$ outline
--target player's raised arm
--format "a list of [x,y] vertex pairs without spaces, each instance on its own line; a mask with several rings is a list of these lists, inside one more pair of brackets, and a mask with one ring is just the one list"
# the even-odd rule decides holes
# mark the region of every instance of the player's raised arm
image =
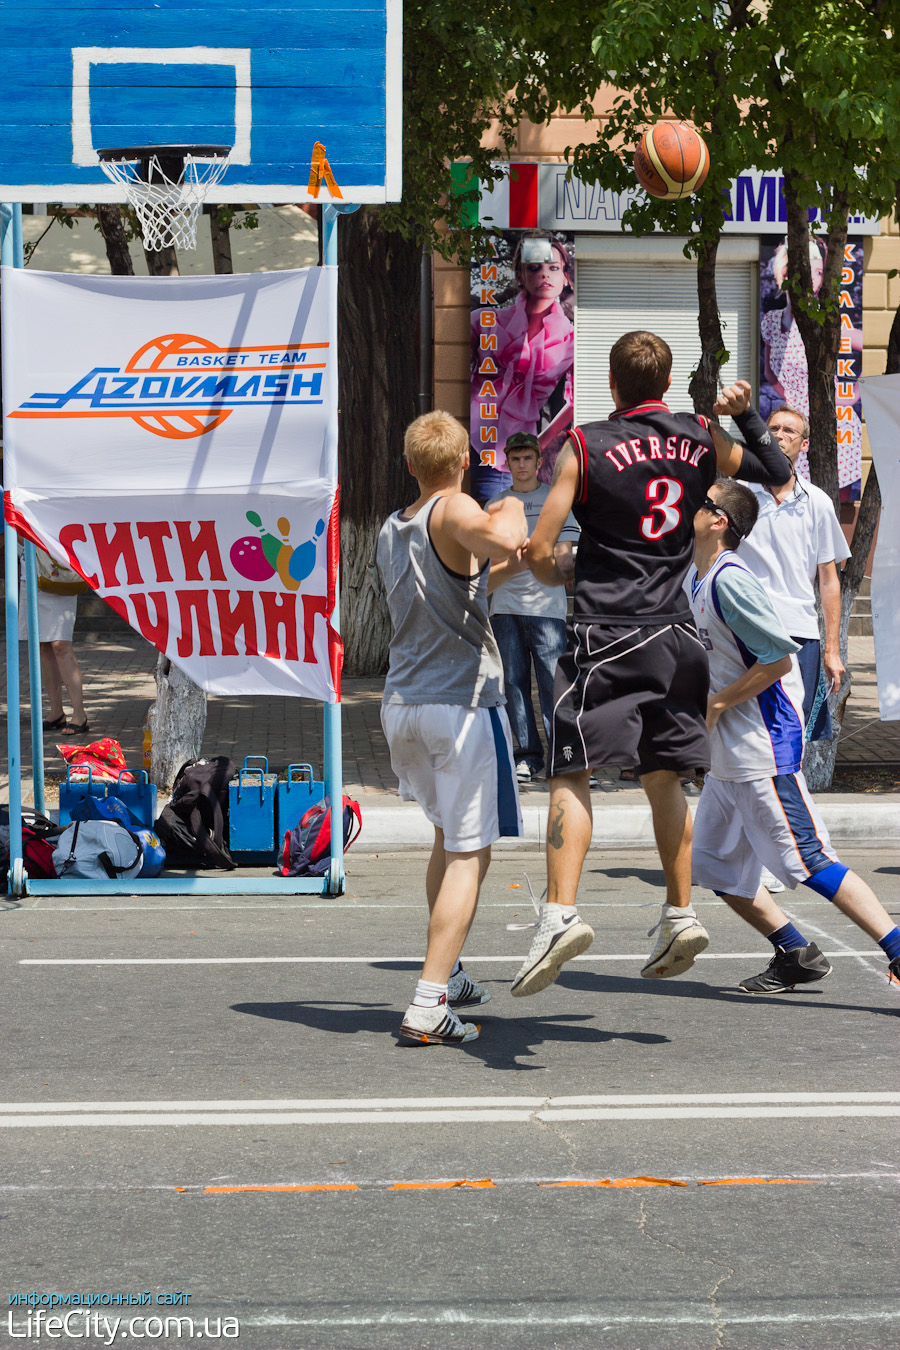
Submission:
[[484,510],[466,493],[456,493],[444,499],[435,510],[434,529],[437,534],[445,534],[477,558],[501,560],[516,552],[524,543],[527,536],[527,525],[522,502],[512,496],[493,502]]
[[579,487],[580,471],[571,443],[567,440],[559,454],[554,470],[553,482],[528,545],[526,560],[537,580],[548,585],[564,585],[568,578],[560,570],[555,559],[554,550],[574,504]]
[[716,423],[709,423],[714,442],[719,472],[726,476],[753,482],[771,483],[777,485],[788,482],[794,473],[791,464],[756,410],[750,406],[751,386],[747,381],[740,380],[721,393],[713,408],[715,416],[731,416],[748,441],[743,447]]

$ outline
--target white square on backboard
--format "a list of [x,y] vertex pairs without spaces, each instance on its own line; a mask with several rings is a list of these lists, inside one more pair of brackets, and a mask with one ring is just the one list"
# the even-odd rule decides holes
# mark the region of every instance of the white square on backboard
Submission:
[[252,101],[251,86],[251,49],[202,47],[164,48],[72,47],[73,84],[72,101],[72,163],[84,167],[97,166],[98,158],[91,131],[90,85],[91,67],[98,64],[216,65],[233,67],[235,72],[235,102],[234,107],[235,141],[229,161],[233,164],[251,164]]

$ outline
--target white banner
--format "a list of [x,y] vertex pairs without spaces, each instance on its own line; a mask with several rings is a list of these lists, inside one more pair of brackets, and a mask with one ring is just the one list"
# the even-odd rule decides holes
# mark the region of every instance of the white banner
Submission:
[[120,614],[211,694],[289,694],[333,701],[339,696],[341,644],[331,625],[337,560],[337,433],[336,268],[234,276],[179,278],[129,278],[36,273],[4,267],[2,275],[5,508],[7,521],[81,575]]
[[882,506],[871,579],[871,594],[880,713],[882,720],[900,720],[900,535],[897,528],[900,523],[900,374],[864,378],[860,382],[863,406],[872,454],[882,498]]

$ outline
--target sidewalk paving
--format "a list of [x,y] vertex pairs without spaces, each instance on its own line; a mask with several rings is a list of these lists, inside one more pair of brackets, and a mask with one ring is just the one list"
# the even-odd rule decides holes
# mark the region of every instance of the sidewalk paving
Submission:
[[[345,791],[362,803],[366,847],[406,846],[429,843],[431,829],[415,805],[400,803],[379,718],[382,683],[381,679],[345,679],[343,687],[342,716]],[[291,762],[311,762],[318,776],[322,763],[322,706],[309,700],[277,697],[210,697],[202,753],[227,753],[240,766],[245,755],[267,755],[270,771],[282,773]],[[140,637],[116,634],[113,638],[81,642],[78,646],[91,731],[86,740],[107,736],[119,740],[130,768],[141,767],[143,727],[148,707],[155,697],[156,650]],[[873,638],[850,637],[850,661],[854,682],[837,757],[839,769],[900,769],[900,722],[879,721]],[[823,793],[819,803],[836,838],[900,839],[900,792]],[[651,842],[649,812],[641,788],[606,779],[594,793],[596,842],[625,844]],[[528,842],[542,842],[549,788],[542,780],[526,786],[521,793]],[[21,643],[23,800],[32,799],[30,717],[27,659]],[[66,770],[51,733],[44,748],[48,806],[53,804],[55,786]],[[7,798],[8,771],[4,721],[0,745],[0,797]],[[5,650],[0,685],[3,711],[6,703]]]

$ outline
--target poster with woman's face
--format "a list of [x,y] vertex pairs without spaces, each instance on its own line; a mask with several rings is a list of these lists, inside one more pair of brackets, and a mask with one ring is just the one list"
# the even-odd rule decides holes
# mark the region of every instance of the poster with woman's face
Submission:
[[471,265],[470,477],[472,494],[482,502],[511,484],[503,447],[515,432],[529,432],[539,437],[541,448],[540,481],[551,482],[554,463],[573,419],[574,303],[574,242],[571,234],[510,230],[492,234],[489,254]]
[[[760,240],[761,337],[760,350],[760,411],[764,419],[784,404],[809,418],[808,367],[804,345],[783,284],[787,268],[787,240],[774,236]],[[861,239],[848,239],[842,265],[840,290],[841,338],[835,380],[839,480],[841,501],[859,501],[861,484],[862,432],[859,381],[862,371],[862,298],[863,248]],[[819,289],[824,266],[824,242],[811,239],[809,247],[814,288]],[[808,460],[805,450],[797,459],[797,473],[809,480]]]

